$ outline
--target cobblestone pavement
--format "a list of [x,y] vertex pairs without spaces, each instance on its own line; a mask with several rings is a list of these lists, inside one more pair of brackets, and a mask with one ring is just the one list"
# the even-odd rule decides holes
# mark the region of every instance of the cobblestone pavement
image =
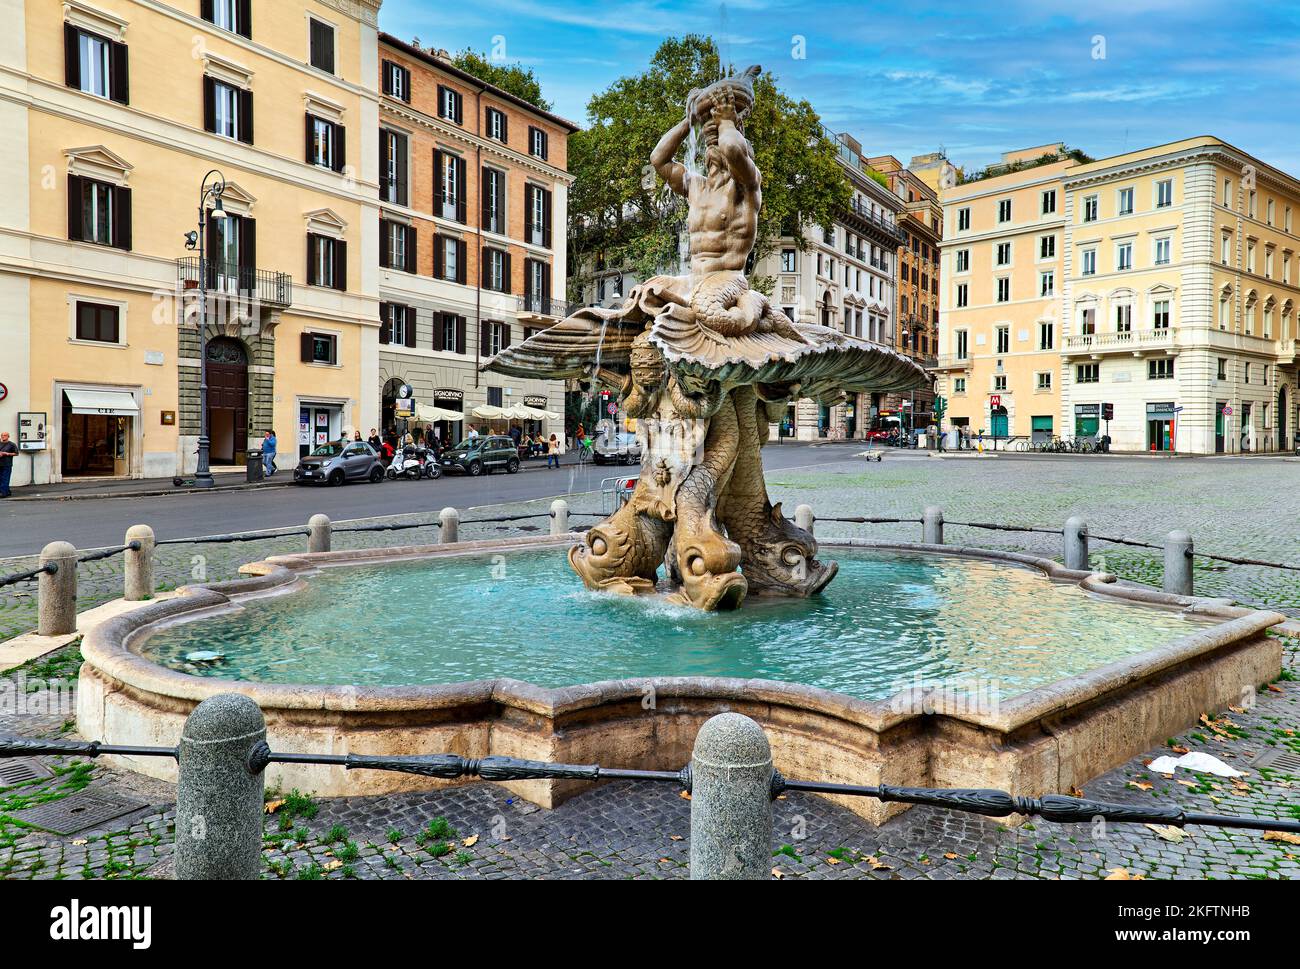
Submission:
[[[1300,478],[1300,462],[1277,459],[1161,460],[1098,456],[1050,457],[930,458],[887,451],[881,464],[851,458],[849,445],[831,445],[846,458],[811,470],[768,472],[773,501],[782,501],[788,514],[805,501],[823,516],[918,517],[926,504],[940,505],[950,521],[981,521],[1060,528],[1072,513],[1086,516],[1095,534],[1159,543],[1173,528],[1188,528],[1201,551],[1300,565],[1300,516],[1285,510]],[[156,572],[162,590],[197,581],[220,581],[235,576],[240,565],[276,554],[305,550],[306,537],[294,535],[245,543],[162,546],[157,553]],[[1217,565],[1200,559],[1196,569],[1197,592],[1271,606],[1300,616],[1300,572]],[[1055,536],[996,532],[948,526],[947,541],[1060,556],[1060,539]],[[1132,579],[1159,584],[1162,555],[1093,542],[1093,564]],[[80,609],[84,610],[120,596],[122,560],[118,557],[82,565],[79,570]],[[34,628],[36,621],[35,582],[0,589],[0,642]],[[336,534],[334,548],[374,547],[436,542],[435,524],[419,531]],[[919,540],[920,525],[868,526],[822,523],[818,536]],[[532,522],[461,526],[464,539],[542,532],[549,527],[545,518]],[[477,508],[467,519],[549,511],[550,499]],[[599,494],[571,497],[574,512],[600,512]],[[34,568],[34,557],[0,560],[0,575]],[[436,523],[436,513],[368,520]],[[575,517],[576,528],[596,519]]]
[[[497,786],[480,783],[433,792],[317,801],[289,796],[265,821],[264,878],[288,879],[685,878],[688,874],[689,803],[672,784],[616,782],[592,788],[552,811],[542,810]],[[1146,825],[1060,825],[1036,820],[1011,830],[990,819],[939,809],[916,807],[878,828],[816,795],[791,794],[776,803],[773,878],[992,879],[1288,879],[1300,876],[1300,846],[1255,832],[1205,828],[1157,831]],[[168,877],[173,833],[172,786],[86,762],[48,759],[57,776],[0,790],[0,877],[11,879]],[[1299,775],[1250,766],[1256,754],[1278,748],[1300,754],[1300,647],[1287,647],[1283,680],[1260,691],[1253,709],[1211,715],[1170,743],[1211,753],[1245,772],[1238,781],[1182,772],[1174,779],[1150,773],[1144,765],[1169,749],[1154,750],[1089,783],[1084,793],[1096,799],[1135,803],[1152,799],[1190,811],[1275,818],[1300,818]],[[61,837],[17,825],[7,813],[32,803],[56,800],[85,787],[136,798],[144,807],[97,830]],[[71,729],[65,711],[46,714],[0,715],[0,733],[56,736]]]

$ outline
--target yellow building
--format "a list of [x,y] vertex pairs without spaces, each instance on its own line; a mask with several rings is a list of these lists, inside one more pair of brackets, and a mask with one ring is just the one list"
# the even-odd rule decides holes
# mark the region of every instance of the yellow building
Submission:
[[[940,274],[940,326],[936,392],[948,400],[947,423],[977,436],[1049,439],[1058,432],[1059,396],[1058,307],[1062,268],[1064,215],[1062,175],[1074,162],[1062,155],[1062,146],[1052,144],[1003,155],[1004,172],[943,191],[943,243]],[[1053,161],[1036,164],[1047,155]]]
[[[0,339],[7,350],[0,365],[0,427],[10,431],[28,414],[31,461],[16,461],[15,485],[84,476],[163,477],[194,472],[199,425],[199,285],[212,291],[205,310],[213,465],[239,464],[268,428],[278,431],[282,467],[320,437],[377,425],[378,404],[371,389],[378,364],[377,237],[378,0],[252,3],[247,0],[69,0],[63,3],[3,0],[8,29],[0,38],[0,172]],[[197,232],[201,187],[213,170],[223,176],[222,218],[208,217],[205,236],[187,251],[186,233]]]

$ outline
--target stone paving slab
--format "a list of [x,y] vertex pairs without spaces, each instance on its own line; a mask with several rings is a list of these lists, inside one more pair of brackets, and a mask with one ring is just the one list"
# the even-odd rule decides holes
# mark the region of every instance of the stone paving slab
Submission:
[[[675,785],[619,781],[598,785],[548,812],[493,784],[479,783],[432,792],[315,801],[291,799],[265,819],[266,879],[678,879],[688,877],[689,803]],[[1198,827],[1163,834],[1143,825],[1057,824],[1035,820],[1010,830],[993,819],[928,807],[915,807],[877,829],[847,810],[814,795],[792,793],[776,801],[772,877],[787,879],[1088,879],[1123,877],[1154,879],[1288,879],[1300,877],[1300,846],[1252,832]],[[56,777],[0,790],[0,877],[12,879],[169,877],[174,823],[174,787],[99,764],[52,758]],[[1273,818],[1300,818],[1300,776],[1249,766],[1256,754],[1278,748],[1300,753],[1300,643],[1287,646],[1283,679],[1258,693],[1252,709],[1215,714],[1169,741],[1172,746],[1208,751],[1246,774],[1239,782],[1182,772],[1172,779],[1149,772],[1144,764],[1171,749],[1155,749],[1092,781],[1083,793],[1097,799],[1134,804],[1151,799],[1189,811]],[[141,811],[99,830],[63,838],[19,827],[5,812],[33,799],[62,796],[80,788],[116,793],[148,803]],[[66,710],[18,715],[0,713],[0,733],[54,737],[70,731]]]

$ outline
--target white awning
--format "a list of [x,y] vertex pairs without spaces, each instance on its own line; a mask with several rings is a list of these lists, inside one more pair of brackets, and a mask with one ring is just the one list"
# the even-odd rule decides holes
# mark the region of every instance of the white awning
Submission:
[[443,421],[454,422],[464,421],[464,414],[435,406],[426,404],[417,404],[415,412],[416,420],[430,423]]
[[64,394],[72,408],[73,414],[86,415],[98,415],[139,417],[139,408],[132,394],[124,391],[98,391],[65,389]]

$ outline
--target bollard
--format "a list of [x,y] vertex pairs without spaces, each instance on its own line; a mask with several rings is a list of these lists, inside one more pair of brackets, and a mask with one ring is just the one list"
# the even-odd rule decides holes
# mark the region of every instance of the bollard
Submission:
[[941,508],[934,506],[929,506],[924,509],[922,523],[923,529],[923,543],[933,545],[944,545],[944,516]]
[[1089,561],[1089,550],[1088,527],[1086,522],[1083,518],[1076,516],[1070,518],[1066,523],[1064,531],[1064,560],[1066,568],[1073,570],[1086,571],[1090,570]]
[[730,711],[707,720],[696,737],[691,765],[692,779],[690,837],[690,877],[694,880],[769,880],[772,863],[772,784],[774,771],[769,743],[763,729],[752,719]]
[[458,542],[459,513],[454,507],[447,507],[440,512],[440,543],[445,544],[453,544]]
[[257,880],[261,874],[265,770],[250,768],[250,754],[266,736],[265,720],[254,700],[240,694],[220,694],[201,702],[186,721],[178,748],[179,769],[175,831],[175,875],[178,880]]
[[75,633],[77,614],[77,549],[67,542],[54,542],[47,545],[40,554],[39,566],[53,564],[57,569],[52,573],[42,573],[38,580],[38,608],[39,614],[38,633],[42,636],[57,636]]
[[327,552],[331,551],[332,537],[332,523],[330,518],[322,513],[312,516],[308,523],[308,549],[310,553]]
[[563,536],[569,534],[569,526],[568,519],[569,513],[567,501],[558,498],[551,505],[551,526],[550,535],[555,536]]
[[124,555],[124,600],[135,602],[152,599],[155,589],[153,559],[155,544],[155,536],[151,527],[146,525],[135,525],[127,531],[124,544],[129,546],[134,542],[139,543],[139,550],[128,548]]
[[1168,534],[1165,541],[1163,590],[1167,593],[1183,596],[1193,596],[1193,542],[1189,533],[1182,530],[1175,530]]
[[795,523],[797,527],[811,534],[814,532],[815,518],[812,508],[808,505],[802,504],[796,507],[795,516]]

